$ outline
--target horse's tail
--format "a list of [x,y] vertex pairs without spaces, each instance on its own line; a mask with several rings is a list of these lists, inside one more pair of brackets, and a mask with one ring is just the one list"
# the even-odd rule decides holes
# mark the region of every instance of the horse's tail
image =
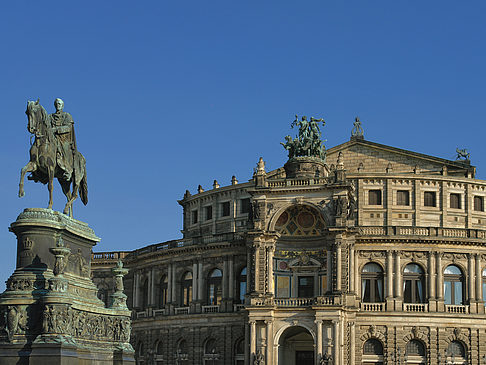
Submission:
[[79,192],[81,200],[85,206],[88,202],[88,193],[87,178],[86,171],[85,169],[84,175],[81,181],[80,188]]

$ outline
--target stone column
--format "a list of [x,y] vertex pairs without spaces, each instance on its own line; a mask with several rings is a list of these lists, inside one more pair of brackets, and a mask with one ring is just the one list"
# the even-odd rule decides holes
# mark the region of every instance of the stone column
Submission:
[[435,256],[433,252],[429,252],[428,259],[428,285],[427,289],[428,293],[429,311],[434,313],[437,309],[436,298],[436,284],[435,261]]
[[317,327],[316,338],[317,344],[316,348],[317,354],[316,352],[317,361],[318,361],[322,358],[323,354],[322,347],[323,342],[322,335],[322,319],[321,321],[320,319],[315,321]]
[[252,361],[256,353],[256,321],[252,320],[251,322],[250,320],[250,361]]
[[140,274],[138,270],[134,272],[134,280],[133,287],[134,285],[133,300],[133,304],[134,308],[138,308],[139,306],[139,294],[140,296],[139,289],[139,280]]
[[336,271],[335,269],[336,275],[336,291],[340,293],[342,289],[341,285],[342,279],[342,251],[341,244],[340,242],[336,244]]
[[474,266],[474,257],[472,253],[469,253],[468,256],[468,301],[470,305],[475,301],[475,292],[474,294],[475,288],[475,282],[474,277],[475,273]]
[[436,282],[437,284],[436,289],[437,307],[437,311],[443,311],[444,307],[444,296],[443,281],[442,260],[441,253],[437,251],[436,256],[436,268],[437,278]]
[[355,251],[354,246],[350,246],[349,257],[349,292],[354,293],[356,292],[355,287],[355,277],[354,273],[355,269],[355,260],[354,255],[355,257]]
[[154,307],[155,307],[156,303],[155,295],[156,289],[155,291],[156,286],[155,279],[155,267],[152,267],[150,274],[149,285],[150,289],[149,290],[150,293],[149,298],[150,298],[149,302],[149,306]]
[[339,322],[338,320],[334,320],[332,321],[333,327],[333,354],[334,364],[341,364],[339,356],[340,351],[339,350],[340,346],[340,342],[339,340],[340,336],[339,331]]
[[386,260],[387,290],[387,298],[393,298],[393,263],[392,250],[391,252],[390,250],[386,252]]
[[177,300],[177,295],[176,297],[177,292],[176,287],[176,268],[175,264],[172,264],[172,303],[176,304]]
[[223,268],[222,287],[222,299],[225,301],[228,297],[228,259],[229,258],[225,257],[223,259]]
[[172,277],[173,275],[172,264],[169,264],[168,267],[168,278],[167,289],[168,293],[167,297],[168,303],[172,303],[172,290],[173,292],[172,283]]
[[199,293],[198,292],[197,277],[198,279],[198,269],[197,262],[193,262],[193,278],[192,283],[193,297],[193,301],[197,301]]
[[228,291],[228,298],[233,301],[235,296],[234,283],[235,285],[234,270],[234,257],[230,256],[229,260],[228,271],[229,282]]
[[332,263],[332,254],[331,250],[328,249],[327,252],[327,259],[326,257],[327,263],[327,268],[326,279],[327,291],[330,292],[332,291],[332,276],[333,272]]
[[356,334],[355,322],[351,322],[349,323],[350,329],[350,364],[355,364],[356,342],[356,338],[355,340]]
[[203,288],[203,264],[204,263],[200,262],[198,264],[198,301],[203,301],[204,297]]
[[272,320],[267,320],[266,322],[265,320],[266,328],[266,342],[267,346],[266,351],[266,364],[272,364],[273,358],[273,324]]
[[403,309],[402,303],[403,297],[403,292],[402,294],[403,288],[402,282],[401,265],[401,255],[400,251],[395,251],[395,276],[394,280],[395,284],[395,311],[402,311]]
[[268,274],[267,272],[268,278],[267,276],[268,284],[268,294],[274,295],[274,282],[273,265],[274,251],[274,247],[272,246],[267,248],[267,260]]
[[476,254],[475,257],[476,280],[475,284],[475,297],[477,302],[483,301],[482,284],[482,278],[481,263],[481,259],[480,254]]
[[480,254],[476,254],[475,257],[475,300],[477,304],[477,312],[480,313],[484,313],[484,305],[482,297],[482,280],[481,259]]

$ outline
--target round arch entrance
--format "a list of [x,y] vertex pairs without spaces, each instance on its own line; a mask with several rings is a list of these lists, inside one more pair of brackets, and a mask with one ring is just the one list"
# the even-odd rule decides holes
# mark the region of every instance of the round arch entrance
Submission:
[[286,329],[280,336],[278,344],[278,365],[315,365],[315,360],[314,339],[310,332],[306,328],[299,326],[294,326]]

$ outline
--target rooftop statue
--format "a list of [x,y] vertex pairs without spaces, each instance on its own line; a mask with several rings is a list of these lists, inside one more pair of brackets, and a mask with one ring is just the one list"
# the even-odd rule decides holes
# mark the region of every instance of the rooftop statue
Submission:
[[456,160],[462,159],[461,158],[466,160],[467,161],[471,160],[470,159],[470,153],[466,151],[468,150],[466,149],[460,149],[456,148],[456,151],[457,155]]
[[67,201],[63,213],[72,216],[72,205],[79,193],[82,202],[86,205],[88,201],[87,190],[86,162],[84,157],[77,149],[74,131],[74,123],[70,114],[63,111],[64,104],[62,100],[58,98],[53,102],[57,112],[48,115],[45,109],[39,103],[39,99],[35,101],[28,101],[26,113],[28,118],[28,131],[36,137],[30,149],[30,161],[22,168],[19,186],[19,197],[24,196],[24,178],[26,173],[30,172],[28,179],[48,185],[49,195],[48,209],[52,209],[53,201],[52,195],[53,187],[53,179],[57,178],[66,197]]
[[363,139],[364,135],[364,132],[361,126],[361,122],[358,116],[355,119],[354,126],[351,132],[351,136],[356,138]]
[[294,139],[289,135],[285,137],[285,143],[281,143],[285,149],[289,151],[289,160],[298,157],[316,157],[325,161],[326,151],[321,139],[321,134],[319,124],[325,125],[324,119],[318,119],[311,117],[309,122],[306,116],[303,116],[300,121],[297,115],[291,125],[292,129],[296,126],[299,128],[298,137]]

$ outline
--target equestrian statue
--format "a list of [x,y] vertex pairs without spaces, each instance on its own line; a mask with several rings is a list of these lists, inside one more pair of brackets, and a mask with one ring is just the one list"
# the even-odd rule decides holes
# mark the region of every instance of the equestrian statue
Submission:
[[53,201],[53,179],[57,178],[67,199],[63,213],[73,217],[72,205],[79,193],[82,202],[86,205],[88,201],[88,195],[86,169],[86,162],[84,157],[77,149],[74,131],[74,123],[70,114],[63,111],[64,103],[61,99],[57,98],[54,103],[57,112],[48,115],[46,111],[39,103],[39,99],[35,101],[28,101],[26,113],[28,118],[28,131],[35,137],[30,149],[30,161],[21,169],[18,197],[24,196],[24,178],[26,173],[31,173],[28,179],[48,185],[49,195],[48,209],[52,209]]

